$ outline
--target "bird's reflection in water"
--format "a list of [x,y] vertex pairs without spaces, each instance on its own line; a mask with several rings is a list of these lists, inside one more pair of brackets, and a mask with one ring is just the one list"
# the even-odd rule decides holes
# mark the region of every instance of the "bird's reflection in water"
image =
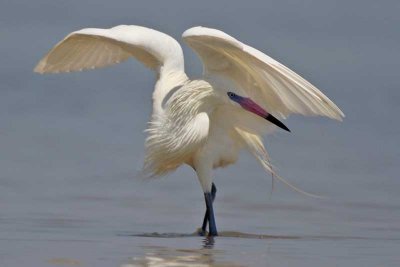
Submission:
[[203,248],[212,249],[214,246],[215,240],[214,242],[214,237],[212,236],[208,236],[204,238],[203,241]]
[[[169,266],[206,267],[220,267],[229,266],[233,267],[242,266],[240,264],[223,260],[227,257],[224,250],[216,249],[215,246],[219,238],[237,238],[251,240],[255,239],[259,240],[263,239],[268,240],[280,240],[284,239],[291,240],[301,239],[303,237],[297,236],[285,236],[273,235],[253,234],[231,231],[221,231],[218,237],[203,237],[201,240],[202,242],[198,249],[165,247],[161,246],[146,246],[142,247],[144,251],[144,256],[133,258],[127,263],[120,266],[123,267],[131,267],[150,266],[154,267]],[[172,233],[152,233],[136,234],[122,233],[119,235],[123,236],[155,238],[171,238],[175,239],[188,238],[198,238],[198,231],[190,234]]]
[[133,258],[128,262],[120,266],[123,267],[140,267],[144,266],[159,267],[169,266],[184,267],[184,266],[191,267],[227,267],[229,266],[234,267],[241,266],[231,262],[223,261],[223,259],[219,259],[222,254],[223,256],[223,251],[214,249],[215,239],[212,237],[206,237],[202,240],[203,244],[202,247],[198,249],[192,249],[176,248],[156,246],[151,246],[143,247],[145,253],[143,257]]

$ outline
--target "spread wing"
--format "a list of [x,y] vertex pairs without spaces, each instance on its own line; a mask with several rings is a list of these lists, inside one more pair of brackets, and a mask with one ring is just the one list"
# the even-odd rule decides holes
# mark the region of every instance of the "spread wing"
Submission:
[[78,71],[103,67],[119,63],[133,57],[140,61],[151,69],[155,69],[161,65],[169,64],[169,67],[183,69],[183,55],[180,45],[171,37],[163,33],[145,27],[130,25],[122,25],[109,29],[88,28],[73,32],[68,35],[60,42],[51,49],[44,58],[43,57],[33,71],[40,73],[52,73]]
[[198,54],[202,61],[204,66],[204,76],[216,78],[220,77],[231,80],[238,85],[239,89],[244,90],[246,95],[255,100],[268,111],[281,118],[285,118],[292,113],[296,113],[306,115],[319,115],[342,121],[344,114],[333,102],[314,86],[290,69],[263,53],[239,41],[225,33],[219,30],[202,27],[195,27],[183,32],[183,40]]

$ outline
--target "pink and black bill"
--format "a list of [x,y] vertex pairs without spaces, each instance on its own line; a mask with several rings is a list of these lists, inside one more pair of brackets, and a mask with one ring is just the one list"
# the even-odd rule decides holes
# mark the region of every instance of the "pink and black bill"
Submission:
[[246,110],[255,114],[265,119],[279,127],[289,132],[291,131],[284,125],[284,124],[271,114],[266,111],[252,100],[249,98],[243,97],[231,92],[228,92],[228,97],[233,101],[237,102],[240,106]]

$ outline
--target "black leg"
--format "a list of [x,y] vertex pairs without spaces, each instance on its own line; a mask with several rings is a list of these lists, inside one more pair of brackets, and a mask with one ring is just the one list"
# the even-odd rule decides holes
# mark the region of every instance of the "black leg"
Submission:
[[218,235],[216,227],[215,219],[214,215],[212,199],[212,194],[210,193],[205,193],[205,199],[208,212],[209,226],[209,235],[212,236],[216,236]]
[[201,233],[199,234],[204,235],[205,235],[208,221],[209,215],[208,210],[207,208],[204,216],[203,223],[201,229]]
[[205,199],[207,210],[209,225],[209,235],[212,236],[216,236],[218,235],[216,226],[213,208],[213,201],[212,192],[209,192],[204,194],[205,195]]
[[[209,210],[207,206],[207,208],[204,217],[202,227],[202,234],[204,235],[206,231],[208,220],[209,222]],[[216,184],[212,183],[212,187],[211,192],[212,202],[214,202],[216,195],[217,190],[215,185]]]

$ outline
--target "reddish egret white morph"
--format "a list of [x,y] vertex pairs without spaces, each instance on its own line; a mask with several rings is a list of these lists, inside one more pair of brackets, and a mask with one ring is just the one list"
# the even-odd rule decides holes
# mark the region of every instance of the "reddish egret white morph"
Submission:
[[55,46],[36,66],[35,71],[41,73],[55,73],[86,70],[113,65],[133,57],[157,73],[157,80],[153,94],[153,113],[147,130],[146,151],[144,170],[149,176],[159,176],[174,170],[182,164],[187,164],[194,169],[204,192],[206,208],[201,234],[206,234],[207,222],[209,226],[209,235],[216,236],[217,232],[213,209],[216,188],[213,182],[213,169],[235,163],[242,148],[251,152],[264,168],[286,184],[301,192],[274,173],[269,162],[269,158],[263,144],[261,136],[277,127],[290,131],[280,120],[292,113],[307,115],[320,115],[341,121],[345,114],[327,97],[315,87],[290,69],[263,53],[239,41],[222,31],[203,27],[195,27],[183,32],[183,40],[196,52],[203,62],[203,80],[190,80],[185,73],[183,52],[178,42],[168,35],[146,27],[121,25],[110,29],[88,28],[73,32]]

